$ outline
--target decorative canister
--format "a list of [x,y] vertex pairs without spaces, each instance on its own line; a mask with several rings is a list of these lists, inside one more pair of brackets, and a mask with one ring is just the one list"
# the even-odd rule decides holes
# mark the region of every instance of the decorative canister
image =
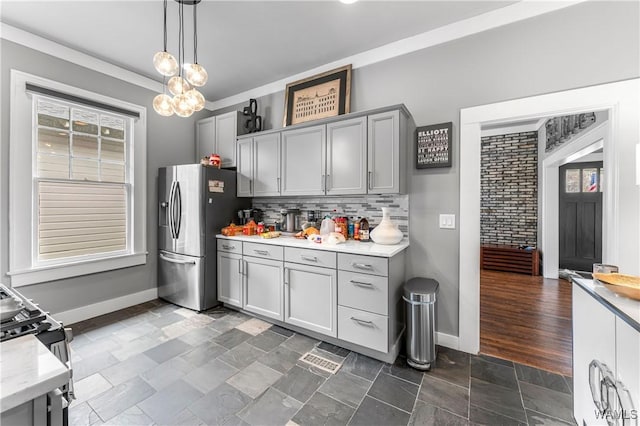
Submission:
[[221,159],[219,155],[217,154],[211,154],[209,164],[212,166],[220,168],[221,166]]
[[391,220],[389,208],[382,207],[383,218],[378,226],[376,226],[370,234],[370,238],[377,244],[390,245],[399,243],[403,239],[403,234]]

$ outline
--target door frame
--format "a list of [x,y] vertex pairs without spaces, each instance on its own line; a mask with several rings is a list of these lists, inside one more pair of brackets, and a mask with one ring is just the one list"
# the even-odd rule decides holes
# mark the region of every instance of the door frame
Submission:
[[[610,126],[605,140],[611,141],[605,149],[604,167],[605,173],[603,228],[603,262],[615,262],[624,270],[634,274],[640,273],[640,225],[632,221],[640,212],[638,188],[635,184],[635,146],[638,142],[640,127],[638,114],[639,108],[640,78],[628,80],[463,109],[460,113],[460,243],[459,284],[459,350],[478,354],[480,343],[480,152],[481,128],[483,124],[497,124],[549,116],[575,114],[586,112],[608,110]],[[626,224],[620,239],[619,224],[622,220]],[[620,193],[626,194],[624,198],[619,197]],[[619,247],[622,241],[625,247]],[[543,211],[545,206],[543,197]]]

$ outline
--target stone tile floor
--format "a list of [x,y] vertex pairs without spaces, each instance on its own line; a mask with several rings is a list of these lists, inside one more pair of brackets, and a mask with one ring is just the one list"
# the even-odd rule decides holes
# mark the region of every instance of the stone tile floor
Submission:
[[[571,379],[495,358],[476,356],[440,347],[436,366],[431,372],[423,373],[408,367],[402,357],[392,366],[336,346],[307,337],[225,308],[215,308],[201,314],[156,300],[73,325],[75,338],[71,345],[77,399],[71,404],[69,413],[70,425],[108,424],[113,425],[296,425],[466,425],[477,424],[500,425],[572,425]],[[335,375],[305,364],[297,359],[309,351],[344,364]]]

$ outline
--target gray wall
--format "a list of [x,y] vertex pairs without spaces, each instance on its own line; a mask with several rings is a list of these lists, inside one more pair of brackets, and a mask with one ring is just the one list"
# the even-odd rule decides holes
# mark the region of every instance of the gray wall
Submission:
[[[407,106],[418,126],[453,121],[454,135],[454,164],[450,169],[410,170],[410,243],[406,275],[435,277],[440,283],[438,318],[438,331],[458,336],[458,297],[459,231],[438,229],[438,214],[454,213],[459,217],[459,160],[458,129],[460,109],[468,107],[632,78],[640,76],[640,12],[638,2],[587,2],[555,12],[354,70],[352,77],[351,111],[359,111],[401,103]],[[266,129],[281,127],[285,94],[281,92],[258,100],[259,114],[265,116]],[[236,106],[215,112],[241,109]]]
[[0,169],[1,195],[0,200],[1,216],[0,267],[3,282],[9,283],[6,273],[8,269],[8,241],[10,224],[8,217],[9,137],[10,69],[15,69],[147,107],[147,192],[147,248],[149,253],[146,265],[64,280],[22,287],[18,290],[52,312],[61,312],[156,287],[156,184],[158,167],[174,164],[194,162],[194,120],[197,116],[187,119],[175,117],[164,118],[156,114],[151,104],[155,93],[148,90],[7,41],[0,40],[0,54],[1,90],[3,94],[0,105],[1,111],[0,153],[1,161]]

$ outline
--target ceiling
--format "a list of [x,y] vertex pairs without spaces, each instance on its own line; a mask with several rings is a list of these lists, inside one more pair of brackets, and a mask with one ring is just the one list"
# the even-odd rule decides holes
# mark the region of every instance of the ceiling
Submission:
[[[515,1],[361,1],[349,6],[336,1],[229,1],[203,0],[198,6],[198,60],[209,72],[209,82],[201,89],[207,100],[215,101],[408,37],[509,5]],[[131,1],[116,0],[104,1],[55,1],[3,0],[0,12],[1,21],[158,81],[163,81],[152,66],[153,54],[162,49],[162,18],[163,4],[161,0]],[[168,7],[168,50],[177,56],[178,4],[170,0]],[[192,62],[193,45],[192,6],[185,6],[185,62]]]

